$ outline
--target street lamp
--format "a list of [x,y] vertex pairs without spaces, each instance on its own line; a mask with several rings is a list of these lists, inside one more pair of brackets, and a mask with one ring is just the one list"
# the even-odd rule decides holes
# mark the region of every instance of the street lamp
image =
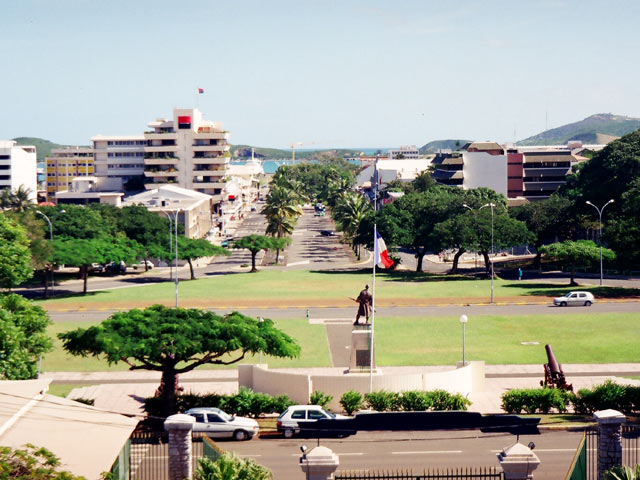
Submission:
[[615,202],[611,199],[601,207],[603,208],[599,208],[590,201],[586,201],[586,204],[590,205],[596,209],[599,215],[599,233],[600,255],[600,286],[603,286],[603,269],[602,246],[602,214],[606,206]]
[[[489,206],[491,210],[491,255],[494,256],[494,209],[495,205],[492,203],[488,203],[479,208],[481,209]],[[491,274],[491,298],[490,303],[493,304],[494,302],[494,268],[493,259],[490,258]]]
[[[477,245],[475,245],[474,260],[474,268],[476,269],[478,268],[477,261]],[[473,209],[468,205],[466,204],[462,204],[463,207],[469,210],[473,213]]]
[[[49,218],[43,213],[37,210],[35,210],[35,212],[43,217],[47,222],[49,227],[50,239],[53,250],[53,241],[52,224]],[[54,296],[54,269],[53,264],[52,262],[51,269],[51,295]]]
[[[172,211],[174,214],[173,218],[174,224],[175,254],[175,265],[176,271],[174,279],[175,281],[175,307],[178,308],[178,289],[179,285],[178,266],[178,227],[177,229],[178,223],[178,216],[180,209]],[[169,216],[169,213],[162,209],[160,209],[161,211]]]
[[[259,353],[259,365],[263,364],[262,363],[262,350],[260,350]],[[261,325],[264,322],[264,318],[262,317],[258,317],[258,321]]]
[[464,314],[460,316],[459,320],[462,326],[462,348],[463,366],[467,365],[466,364],[465,357],[465,327],[468,320],[468,317]]
[[[172,233],[173,225],[171,216],[164,210],[160,209],[161,212],[166,215],[169,221],[169,232],[170,254],[170,258],[173,257],[173,244]],[[169,264],[170,268],[170,279],[173,279],[173,267],[170,262]]]

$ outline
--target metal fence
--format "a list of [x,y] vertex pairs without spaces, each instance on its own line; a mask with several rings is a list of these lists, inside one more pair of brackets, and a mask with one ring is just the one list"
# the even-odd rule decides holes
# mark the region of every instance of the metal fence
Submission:
[[640,426],[634,425],[624,425],[622,428],[622,453],[623,465],[632,467],[640,463]]
[[414,473],[411,471],[386,471],[382,472],[362,471],[338,471],[335,475],[335,480],[478,480],[483,479],[500,480],[504,479],[503,472],[495,467],[469,467],[467,468],[461,468],[430,470],[425,470],[421,473]]

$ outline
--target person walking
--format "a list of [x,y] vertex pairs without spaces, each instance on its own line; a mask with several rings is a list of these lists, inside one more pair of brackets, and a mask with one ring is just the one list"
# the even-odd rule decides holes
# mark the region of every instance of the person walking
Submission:
[[523,273],[521,268],[518,268],[518,279],[519,281],[522,280],[522,275]]
[[372,296],[369,292],[369,286],[365,284],[365,289],[362,290],[356,299],[354,299],[359,305],[354,325],[358,325],[360,324],[359,320],[361,316],[365,316],[366,320],[366,324],[369,324],[369,316],[371,309],[373,300]]

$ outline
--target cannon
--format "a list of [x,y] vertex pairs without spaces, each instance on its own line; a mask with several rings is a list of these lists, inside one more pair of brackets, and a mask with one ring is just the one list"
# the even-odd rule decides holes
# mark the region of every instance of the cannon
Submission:
[[539,383],[543,386],[547,386],[551,388],[557,388],[568,391],[573,391],[573,386],[567,383],[561,365],[556,360],[550,345],[548,343],[545,347],[548,360],[548,364],[544,364],[545,380]]

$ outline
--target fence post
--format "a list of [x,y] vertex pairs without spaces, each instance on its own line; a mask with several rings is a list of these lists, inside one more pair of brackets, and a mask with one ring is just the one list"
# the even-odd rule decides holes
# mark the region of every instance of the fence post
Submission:
[[322,446],[317,446],[308,453],[304,454],[300,457],[300,466],[302,470],[306,475],[306,480],[333,480],[335,471],[339,465],[339,457],[333,451],[326,447]]
[[536,454],[527,446],[520,443],[516,443],[510,447],[506,448],[499,454],[497,454],[498,460],[504,472],[504,476],[505,480],[526,480],[533,479],[533,473],[539,465],[540,461]]
[[597,420],[598,426],[598,479],[602,479],[605,471],[615,466],[622,464],[622,425],[626,419],[625,415],[616,410],[608,409],[595,412],[593,417]]
[[168,431],[169,443],[169,480],[183,480],[192,478],[192,442],[191,433],[195,420],[193,416],[182,414],[170,415],[165,421],[164,426],[165,430]]

